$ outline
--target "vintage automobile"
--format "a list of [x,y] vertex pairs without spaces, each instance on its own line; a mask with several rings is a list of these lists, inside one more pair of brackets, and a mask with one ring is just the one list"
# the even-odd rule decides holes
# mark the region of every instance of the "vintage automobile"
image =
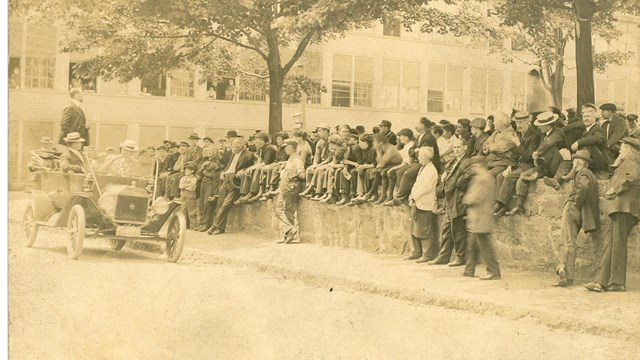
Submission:
[[155,196],[160,178],[155,165],[155,159],[148,157],[111,154],[98,160],[89,158],[85,152],[85,174],[66,173],[59,171],[41,171],[39,175],[41,179],[40,188],[31,190],[32,197],[25,211],[23,219],[27,246],[31,247],[35,241],[40,227],[66,229],[68,233],[67,254],[72,259],[78,259],[82,253],[84,238],[105,238],[114,250],[121,250],[128,241],[149,241],[164,242],[167,261],[176,262],[180,259],[184,245],[187,224],[184,214],[179,211],[180,203]]

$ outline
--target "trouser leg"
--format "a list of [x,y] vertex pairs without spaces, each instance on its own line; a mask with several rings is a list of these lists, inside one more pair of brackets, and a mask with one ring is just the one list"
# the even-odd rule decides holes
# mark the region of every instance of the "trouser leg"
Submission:
[[399,187],[395,197],[397,199],[403,199],[408,197],[411,191],[411,189],[417,177],[419,170],[421,166],[420,164],[410,164],[406,169],[401,179],[398,177],[400,181]]
[[627,257],[627,243],[628,237],[634,227],[637,223],[639,219],[628,213],[615,212],[610,215],[611,223],[610,235],[600,262],[600,267],[595,281],[606,287],[614,284],[626,286]]
[[466,227],[466,221],[462,215],[451,220],[450,230],[456,255],[459,260],[464,263],[465,261],[467,249],[467,239],[468,235]]
[[464,273],[467,275],[473,276],[475,274],[475,270],[478,258],[479,246],[478,241],[477,234],[471,233],[468,237],[467,255],[466,260],[466,265]]
[[505,169],[506,171],[507,166],[501,165],[497,166],[496,166],[490,169],[489,168],[489,173],[491,174],[493,178],[496,178],[498,174],[502,173]]
[[497,261],[494,249],[491,243],[491,234],[474,234],[477,236],[478,240],[479,249],[483,260],[486,265],[487,269],[487,273],[499,276],[501,275],[498,261]]
[[450,216],[446,216],[445,221],[442,226],[441,238],[440,247],[440,251],[438,255],[438,260],[448,263],[451,257],[454,245],[453,241],[452,232],[452,223],[449,217]]
[[497,183],[501,181],[500,186],[497,186],[498,192],[496,200],[505,206],[509,203],[516,188],[516,184],[518,180],[520,175],[523,171],[520,169],[518,169],[513,171],[505,177],[501,174],[497,176]]
[[224,182],[218,203],[217,210],[214,222],[214,226],[221,231],[224,232],[226,228],[226,223],[228,214],[232,207],[234,202],[240,197],[239,190],[235,188],[231,182],[231,179],[227,178]]
[[558,267],[558,271],[561,267],[565,267],[566,278],[573,281],[575,272],[576,246],[576,240],[580,229],[581,215],[573,202],[567,202],[564,207],[561,223],[561,229],[562,239],[561,239],[559,252],[560,258],[560,263]]

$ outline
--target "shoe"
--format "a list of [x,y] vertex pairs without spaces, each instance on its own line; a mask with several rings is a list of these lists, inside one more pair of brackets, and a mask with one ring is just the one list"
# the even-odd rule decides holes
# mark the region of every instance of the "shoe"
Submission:
[[566,268],[563,266],[562,266],[558,269],[557,273],[559,277],[559,281],[558,286],[563,287],[567,287],[568,285],[568,280],[566,276]]
[[494,217],[501,217],[505,215],[507,211],[505,207],[501,207],[498,211],[494,212]]
[[615,284],[611,284],[613,285],[608,286],[606,290],[606,291],[613,292],[624,292],[626,291],[626,287],[622,285]]
[[386,203],[386,197],[383,196],[381,197],[373,203],[376,205],[382,205],[385,201]]
[[394,206],[399,206],[405,204],[403,205],[408,205],[408,200],[404,198],[395,198],[394,200],[393,198]]
[[447,263],[447,261],[441,258],[437,258],[433,260],[427,262],[428,265],[446,265]]
[[307,187],[304,191],[299,194],[301,196],[305,196],[310,194],[314,191],[313,190],[311,187]]
[[556,179],[547,177],[544,177],[543,181],[545,185],[546,185],[553,188],[554,190],[559,191],[561,187],[559,183]]
[[381,205],[389,207],[394,207],[395,205],[393,199],[386,201]]
[[316,194],[315,196],[310,199],[313,201],[320,201],[324,198],[324,194]]
[[303,197],[310,200],[316,196],[315,193],[308,193],[310,194],[303,195]]
[[202,232],[206,232],[208,230],[207,227],[202,227],[197,231]]
[[524,209],[523,209],[519,207],[516,207],[511,210],[505,213],[506,216],[513,216],[517,215],[522,214],[524,213]]
[[319,202],[326,204],[334,204],[338,201],[337,200],[335,196],[336,195],[330,195],[326,197],[321,201]]
[[603,292],[607,289],[600,284],[596,282],[592,282],[585,285],[584,286],[587,290],[595,292]]
[[219,235],[225,233],[219,229],[215,229],[212,234],[213,235]]
[[464,272],[463,275],[463,276],[468,277],[475,277],[475,274],[473,273]]
[[207,231],[207,234],[212,235],[215,230],[216,230],[215,226],[211,226]]
[[343,195],[341,199],[335,204],[340,206],[348,204],[350,201],[350,200],[349,196]]
[[262,197],[260,197],[259,201],[264,201],[262,202],[269,200],[270,198],[271,197],[267,194],[263,195]]
[[502,203],[498,202],[497,201],[494,205],[493,210],[494,213],[498,212],[498,211],[504,207],[504,205]]
[[372,195],[374,196],[369,197],[367,201],[367,202],[371,203],[375,203],[378,199],[378,196],[376,195]]
[[421,258],[422,257],[422,253],[414,252],[412,254],[403,258],[403,260],[416,260]]
[[458,259],[455,260],[447,264],[450,267],[456,267],[460,266],[465,265],[465,263]]
[[418,263],[427,263],[432,260],[425,257],[423,253],[423,256],[415,262]]
[[501,278],[501,276],[493,274],[487,274],[479,277],[480,280],[500,280]]

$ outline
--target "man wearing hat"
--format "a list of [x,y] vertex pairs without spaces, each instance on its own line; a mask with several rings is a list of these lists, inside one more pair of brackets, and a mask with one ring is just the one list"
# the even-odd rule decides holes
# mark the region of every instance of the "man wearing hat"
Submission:
[[68,173],[85,173],[85,160],[84,156],[81,152],[85,141],[78,132],[72,132],[63,138],[67,146],[67,150],[62,155],[60,161],[60,167],[63,172]]
[[634,114],[630,114],[626,116],[626,118],[628,123],[629,135],[630,137],[639,138],[640,138],[640,126],[638,126],[638,115]]
[[397,144],[397,139],[396,134],[394,134],[391,130],[392,123],[390,121],[386,120],[382,120],[380,124],[379,125],[379,129],[380,133],[385,134],[388,143],[393,145],[396,146]]
[[[562,160],[559,150],[567,146],[565,140],[562,130],[558,128],[554,125],[558,119],[558,115],[551,112],[545,112],[538,114],[534,124],[540,130],[541,136],[540,145],[532,154],[533,162],[535,166],[521,173],[516,183],[517,202],[515,207],[504,215],[511,216],[524,213],[524,204],[528,195],[529,184],[534,181],[543,176],[552,177],[554,176]],[[505,197],[500,200],[509,203]]]
[[240,189],[240,180],[246,169],[253,165],[255,160],[254,155],[246,149],[247,143],[245,139],[241,138],[236,138],[231,145],[233,155],[230,161],[226,164],[221,176],[222,183],[220,187],[216,213],[212,226],[207,231],[208,234],[213,235],[223,234],[225,232],[228,213],[235,202],[240,196],[239,187]]
[[298,231],[295,225],[295,217],[299,200],[299,194],[301,182],[305,179],[304,159],[300,158],[297,152],[298,143],[296,140],[286,139],[280,147],[283,147],[288,158],[281,172],[280,178],[278,195],[274,209],[275,216],[279,221],[281,225],[281,231],[284,237],[282,242],[289,243],[296,238]]
[[59,167],[59,161],[60,155],[53,146],[53,142],[51,138],[47,136],[40,138],[41,147],[36,150],[31,151],[31,157],[28,166],[29,170],[31,173],[31,177],[34,181],[36,185],[40,185],[40,176],[38,172],[39,170],[48,171],[57,170]]
[[203,156],[203,149],[198,145],[198,141],[200,138],[197,133],[191,133],[187,140],[188,144],[189,142],[189,147],[186,153],[186,161],[194,164],[197,168]]
[[615,169],[614,173],[608,184],[605,194],[605,208],[611,221],[611,226],[598,271],[593,282],[585,286],[588,290],[600,292],[605,291],[626,291],[627,243],[628,237],[640,218],[640,139],[625,137],[622,142],[619,156],[612,165]]
[[611,103],[605,103],[600,106],[603,120],[601,126],[605,133],[605,136],[609,149],[605,154],[608,163],[611,164],[618,156],[620,150],[621,138],[628,136],[628,131],[625,119],[616,114],[617,108],[615,104]]
[[81,138],[85,139],[84,145],[89,146],[89,129],[86,125],[86,120],[85,115],[81,107],[83,99],[82,89],[76,88],[72,88],[69,93],[71,100],[71,104],[64,109],[61,121],[61,130],[58,143],[65,146],[66,142],[64,139],[69,133],[75,132],[79,133]]
[[234,140],[238,138],[242,138],[236,130],[228,130],[227,133],[226,138],[220,139],[222,155],[222,160],[223,164],[227,164],[233,156],[233,152],[231,148],[231,145]]
[[485,119],[481,118],[474,118],[470,123],[472,137],[469,140],[467,148],[467,154],[469,157],[481,155],[483,148],[484,144],[489,137],[489,136],[484,130],[486,127],[486,123]]
[[575,174],[572,180],[572,188],[564,204],[562,219],[561,241],[559,245],[559,264],[556,272],[559,278],[559,286],[565,287],[573,284],[575,272],[576,246],[576,241],[580,228],[587,234],[597,231],[600,227],[599,196],[597,179],[588,167],[591,159],[587,150],[579,150],[573,157],[573,167]]
[[514,118],[516,125],[516,132],[520,140],[520,145],[515,149],[514,164],[509,166],[504,172],[497,175],[496,180],[496,187],[498,191],[494,211],[495,216],[502,216],[507,210],[507,206],[512,197],[513,193],[516,189],[516,184],[522,173],[535,167],[533,156],[534,151],[539,148],[541,139],[540,133],[535,127],[531,125],[531,116],[527,111],[516,112]]
[[184,167],[187,163],[186,158],[186,153],[190,146],[190,144],[184,141],[177,144],[178,151],[174,157],[176,158],[172,165],[168,169],[168,174],[165,181],[165,195],[168,199],[172,199],[180,197],[179,181],[180,177],[184,174]]
[[192,229],[196,229],[198,226],[197,196],[196,195],[197,178],[194,174],[196,169],[196,165],[188,161],[184,167],[184,174],[180,177],[179,181],[180,199],[182,202],[180,210],[184,213],[188,221],[188,228]]

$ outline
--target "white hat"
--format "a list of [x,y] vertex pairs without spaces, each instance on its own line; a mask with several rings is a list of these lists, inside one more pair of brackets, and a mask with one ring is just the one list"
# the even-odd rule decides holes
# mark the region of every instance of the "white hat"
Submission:
[[68,143],[79,142],[85,142],[85,141],[78,132],[70,132],[72,133],[68,133],[66,137],[65,137],[62,139]]
[[137,144],[135,141],[128,139],[126,140],[120,144],[120,147],[124,150],[133,151],[137,151],[138,149]]

